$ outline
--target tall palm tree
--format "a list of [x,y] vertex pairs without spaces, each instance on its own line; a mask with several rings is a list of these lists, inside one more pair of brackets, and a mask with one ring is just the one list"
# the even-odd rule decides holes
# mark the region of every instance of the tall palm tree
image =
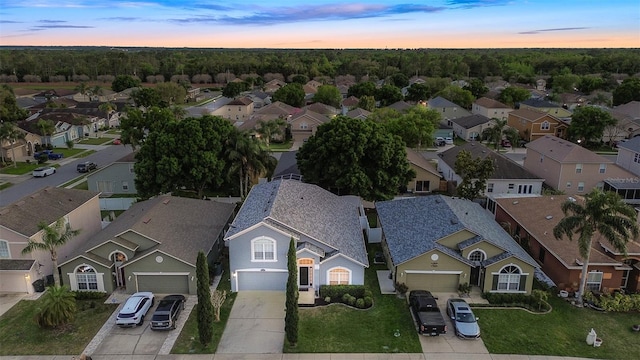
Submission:
[[96,85],[90,89],[89,92],[92,96],[94,96],[98,97],[96,100],[99,101],[99,98],[104,92],[101,86],[97,85]]
[[89,88],[86,83],[87,82],[80,82],[75,88],[75,90],[79,92],[85,99],[89,92]]
[[56,286],[60,286],[60,280],[58,272],[58,258],[57,249],[79,234],[81,230],[75,230],[70,228],[65,221],[64,218],[59,218],[52,226],[48,225],[44,222],[39,222],[38,227],[42,232],[42,242],[36,241],[30,239],[26,247],[22,250],[22,254],[25,255],[37,251],[49,251],[53,265],[53,272],[54,282]]
[[[4,123],[4,121],[0,127],[0,147],[5,141],[9,141],[9,132],[8,134],[10,122]],[[6,166],[5,156],[3,151],[0,151],[0,155],[2,163]]]
[[633,207],[625,203],[616,192],[604,192],[596,188],[586,195],[584,204],[570,199],[561,205],[565,217],[552,229],[555,239],[561,239],[566,236],[569,240],[573,240],[573,236],[577,235],[579,252],[583,260],[581,279],[578,295],[578,302],[582,304],[587,278],[589,261],[594,238],[605,239],[617,250],[626,255],[626,245],[630,239],[637,239],[640,232],[636,218],[637,214]]
[[244,198],[248,193],[253,178],[263,175],[275,166],[276,160],[270,154],[266,148],[255,138],[245,131],[235,130],[230,136],[227,145],[227,150],[226,157],[230,164],[228,174],[238,175],[240,191],[240,197]]
[[[9,141],[11,147],[12,157],[14,167],[17,167],[17,164],[15,154],[15,147],[14,145],[16,141],[25,138],[25,133],[11,123],[3,123],[1,127],[0,133],[4,140]],[[3,162],[4,160],[4,154],[3,156]]]
[[171,113],[175,116],[176,120],[183,120],[188,113],[186,109],[184,107],[175,105],[170,108],[171,109]]
[[489,140],[489,142],[494,144],[496,150],[498,150],[500,145],[500,141],[502,140],[502,136],[504,132],[504,129],[507,123],[507,120],[503,120],[495,118],[492,118],[495,124],[490,127],[485,129],[482,134],[485,139]]
[[50,120],[41,119],[36,123],[37,127],[41,130],[41,134],[44,138],[46,143],[50,143],[49,138],[46,136],[52,136],[55,129],[55,124]]
[[269,121],[259,120],[257,123],[258,127],[256,128],[256,132],[260,135],[260,139],[265,142],[268,149],[269,147],[271,138],[276,135],[283,135],[283,127],[285,124],[284,120],[280,119],[274,119]]
[[66,287],[56,285],[49,287],[47,292],[42,296],[40,310],[36,315],[36,320],[39,326],[44,327],[55,327],[66,324],[74,319],[76,308],[75,294]]

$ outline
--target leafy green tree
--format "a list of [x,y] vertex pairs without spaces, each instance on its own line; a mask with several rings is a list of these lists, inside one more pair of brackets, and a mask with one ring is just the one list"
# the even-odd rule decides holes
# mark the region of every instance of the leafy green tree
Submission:
[[437,96],[440,96],[466,109],[471,109],[472,104],[475,99],[473,95],[470,91],[463,89],[458,86],[450,85],[437,93]]
[[55,328],[69,323],[75,318],[76,306],[75,294],[66,287],[58,285],[49,286],[48,288],[39,301],[39,306],[38,311],[35,316],[36,321],[41,328]]
[[631,240],[638,239],[639,233],[639,226],[637,222],[637,213],[633,207],[625,203],[616,192],[604,192],[596,188],[585,195],[584,203],[569,199],[561,205],[564,216],[553,229],[553,236],[559,240],[566,238],[572,241],[577,234],[578,248],[583,261],[580,286],[577,298],[578,302],[582,304],[587,278],[590,256],[594,239],[606,240],[612,247],[626,256],[627,250],[627,243]]
[[200,343],[205,346],[211,342],[213,335],[213,326],[214,312],[213,305],[211,301],[211,296],[209,272],[207,261],[207,259],[203,251],[199,251],[198,253],[196,265],[197,287],[197,295],[198,301],[196,309],[197,313],[197,318],[199,338]]
[[392,75],[389,77],[391,84],[396,87],[401,88],[409,86],[409,79],[405,74],[401,73],[396,73]]
[[468,83],[468,85],[464,86],[463,89],[471,92],[475,98],[479,98],[485,95],[489,90],[482,80],[477,78],[472,78]]
[[305,180],[336,193],[358,195],[367,200],[378,200],[389,199],[396,195],[401,186],[405,186],[415,175],[408,162],[404,143],[401,139],[387,132],[382,124],[367,120],[366,121],[339,116],[317,128],[317,132],[299,149],[297,156],[298,166]]
[[462,179],[456,190],[458,196],[466,199],[473,200],[480,197],[484,192],[488,178],[493,174],[496,168],[495,163],[490,157],[483,158],[473,158],[470,152],[463,150],[457,154],[455,165],[455,171]]
[[335,108],[340,108],[342,100],[342,95],[337,87],[332,85],[322,85],[318,87],[316,94],[312,97],[314,102],[318,102],[327,105],[329,105]]
[[590,76],[582,76],[579,81],[577,87],[580,91],[586,94],[589,94],[596,90],[604,88],[605,82],[602,77]]
[[613,105],[615,106],[627,103],[633,101],[640,101],[640,78],[629,78],[624,80],[622,84],[615,88],[613,92]]
[[126,112],[126,116],[122,117],[120,121],[121,137],[123,144],[129,144],[135,149],[140,146],[146,141],[147,135],[152,133],[156,128],[160,128],[166,124],[176,120],[173,112],[169,108],[161,107],[152,107],[144,111],[138,108],[129,108]]
[[198,118],[187,118],[179,122],[174,120],[153,129],[145,139],[136,156],[135,173],[135,182],[140,197],[144,199],[160,194],[180,189],[193,192],[198,198],[202,198],[206,189],[215,189],[223,184],[225,177],[223,172],[226,166],[226,158],[224,152],[224,143],[235,128],[230,122],[221,118],[208,115]]
[[89,89],[89,93],[90,95],[98,97],[104,94],[104,92],[101,86],[97,85],[95,85]]
[[229,98],[234,98],[241,94],[243,91],[247,91],[248,90],[248,86],[246,82],[229,82],[224,88],[222,92],[222,95]]
[[297,262],[295,240],[291,238],[287,257],[288,271],[288,278],[286,288],[285,321],[285,332],[287,340],[291,346],[295,347],[297,345],[298,337],[298,324],[299,320],[298,307],[298,299],[299,295],[298,291],[297,268]]
[[305,105],[305,93],[303,88],[301,84],[297,83],[290,83],[280,88],[273,94],[272,99],[274,101],[280,101],[291,106],[296,107],[301,107]]
[[53,133],[55,130],[55,125],[52,120],[39,119],[36,125],[39,129],[41,132],[41,134],[45,141],[45,145],[50,144],[49,137],[53,135]]
[[130,88],[140,87],[141,82],[138,78],[128,75],[118,75],[113,81],[111,86],[113,91],[120,92]]
[[589,106],[584,106],[576,109],[571,116],[572,119],[567,130],[568,138],[574,140],[583,140],[587,142],[599,141],[602,139],[605,129],[616,124],[617,120],[612,117],[610,113],[597,107]]
[[155,88],[163,102],[171,106],[177,104],[181,104],[185,103],[187,92],[184,86],[174,82],[164,82],[156,85],[156,88]]
[[555,93],[569,92],[573,93],[574,89],[578,84],[580,80],[580,76],[572,74],[562,74],[553,76],[550,80],[551,85]]
[[135,106],[139,107],[143,107],[147,109],[155,106],[158,107],[166,107],[167,103],[163,99],[159,91],[155,88],[140,88],[132,92],[131,97],[134,102]]
[[302,85],[305,85],[308,81],[309,83],[309,77],[305,75],[301,74],[294,75],[291,80],[293,81],[292,82],[298,83]]
[[271,139],[275,136],[280,135],[280,136],[284,134],[283,128],[286,124],[284,120],[280,119],[274,119],[268,121],[262,120],[258,120],[257,124],[256,131],[260,136],[260,140],[265,142],[267,148],[269,148]]
[[398,114],[399,116],[390,119],[386,124],[389,132],[400,137],[404,142],[406,146],[413,148],[419,148],[432,145],[434,132],[440,122],[441,116],[439,112],[433,109],[429,109],[419,105],[411,108],[404,114]]
[[433,95],[431,90],[429,86],[425,84],[417,83],[413,83],[407,90],[407,94],[405,97],[406,100],[417,102],[420,101],[426,101]]
[[509,86],[500,92],[498,100],[503,103],[513,107],[516,104],[528,99],[531,97],[530,91],[526,89],[514,86]]
[[[15,154],[15,149],[14,145],[17,140],[24,139],[26,134],[16,126],[13,123],[8,122],[0,124],[0,143],[4,141],[8,141],[10,145],[12,157],[13,165],[15,168],[17,165]],[[4,152],[2,155],[2,162],[5,163]]]
[[392,85],[384,85],[377,90],[375,98],[379,101],[382,107],[388,106],[396,102],[403,100],[403,96],[400,88],[396,87]]
[[28,240],[26,247],[20,252],[24,255],[32,253],[36,251],[48,251],[50,254],[51,260],[53,264],[53,273],[54,283],[57,287],[61,285],[58,269],[58,258],[57,249],[63,246],[74,237],[80,233],[80,229],[71,229],[66,222],[64,218],[60,218],[54,224],[49,225],[42,221],[38,225],[38,229],[42,232],[41,241],[36,241],[32,239]]
[[359,99],[358,103],[358,107],[368,111],[373,112],[376,108],[376,102],[374,97],[372,96],[364,95]]
[[376,84],[370,81],[360,83],[356,84],[349,87],[348,91],[347,96],[353,96],[358,98],[362,98],[364,96],[376,96]]
[[6,84],[2,84],[0,88],[0,121],[7,122],[16,122],[25,119],[28,115],[27,110],[21,108],[17,103],[15,94],[12,87]]

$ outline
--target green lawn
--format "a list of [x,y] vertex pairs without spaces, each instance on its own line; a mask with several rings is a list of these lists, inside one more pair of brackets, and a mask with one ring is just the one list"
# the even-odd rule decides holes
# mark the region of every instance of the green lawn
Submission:
[[197,318],[197,308],[194,308],[190,315],[172,349],[171,353],[176,354],[211,354],[215,353],[225,327],[235,299],[238,293],[230,293],[229,268],[228,263],[225,263],[225,268],[224,273],[217,289],[227,291],[227,297],[225,303],[221,309],[221,321],[213,324],[213,340],[206,346],[200,345]]
[[290,141],[284,143],[272,142],[269,145],[269,149],[276,152],[289,151],[293,143]]
[[[632,324],[640,324],[640,313],[610,313],[598,312],[591,309],[575,307],[556,297],[548,299],[554,310],[550,314],[536,315],[520,310],[474,308],[474,313],[478,316],[484,342],[490,353],[501,354],[519,354],[565,356],[608,359],[640,359],[640,334],[631,331]],[[595,329],[599,337],[603,339],[602,347],[596,348],[586,345],[586,337],[591,328]]]
[[96,137],[92,137],[81,140],[79,143],[81,144],[90,145],[103,145],[103,144],[112,142],[114,139],[106,137],[102,137],[94,138]]
[[[79,355],[118,306],[113,304],[103,304],[104,300],[77,300],[78,311],[75,320],[63,329],[42,329],[35,323],[34,319],[40,300],[33,301],[22,300],[0,317],[0,356],[15,355]],[[89,307],[93,301],[95,307]]]
[[108,134],[111,134],[116,135],[121,133],[121,130],[117,129],[111,129],[105,132]]
[[35,161],[27,163],[25,162],[17,162],[17,166],[15,168],[12,163],[0,169],[0,173],[14,175],[21,175],[25,174],[30,173],[35,169],[41,166],[52,165],[50,166],[58,167],[57,165],[53,165],[48,163],[43,164],[39,164]]
[[14,184],[9,182],[5,182],[0,184],[0,191],[10,187]]
[[[377,279],[376,270],[385,270],[385,265],[373,265],[373,253],[380,250],[380,246],[369,246],[370,267],[366,271],[365,280],[367,288],[373,292],[374,300],[374,306],[367,310],[359,310],[337,304],[324,307],[300,308],[299,339],[297,347],[293,348],[285,344],[284,352],[291,353],[421,353],[422,349],[405,299],[401,299],[394,295],[381,295]],[[393,336],[398,329],[400,336]]]

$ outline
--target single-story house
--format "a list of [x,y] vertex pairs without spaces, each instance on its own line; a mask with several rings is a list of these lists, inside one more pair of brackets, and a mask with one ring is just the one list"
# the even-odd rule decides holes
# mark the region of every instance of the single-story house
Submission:
[[359,198],[352,196],[338,196],[315,185],[293,180],[275,180],[254,186],[248,195],[225,237],[229,252],[232,291],[261,290],[284,291],[288,277],[287,256],[291,239],[294,239],[298,272],[298,286],[300,290],[313,291],[317,297],[320,285],[363,285],[365,269],[369,266],[363,231],[367,223],[363,207]]
[[407,183],[407,192],[416,193],[428,193],[440,189],[440,181],[442,177],[438,172],[435,165],[418,152],[410,148],[406,148],[407,158],[411,167],[416,173],[416,177]]
[[215,201],[194,199],[164,195],[145,201],[136,203],[88,241],[77,248],[75,252],[65,261],[59,264],[63,280],[72,290],[85,291],[97,291],[110,293],[119,288],[128,293],[143,291],[149,291],[162,294],[173,293],[196,294],[197,290],[196,271],[196,262],[199,251],[206,253],[210,267],[217,261],[223,248],[222,237],[233,216],[235,205]]
[[458,137],[467,141],[473,141],[480,140],[484,130],[489,128],[495,124],[495,121],[483,115],[473,114],[475,115],[466,116],[450,120],[454,132]]
[[[379,223],[382,229],[382,242],[383,252],[395,283],[404,283],[410,290],[423,289],[435,292],[456,292],[460,284],[469,284],[479,288],[484,292],[517,293],[529,294],[532,289],[534,276],[538,271],[539,266],[488,213],[479,204],[463,199],[437,195],[376,202]],[[544,278],[543,273],[537,276]]]

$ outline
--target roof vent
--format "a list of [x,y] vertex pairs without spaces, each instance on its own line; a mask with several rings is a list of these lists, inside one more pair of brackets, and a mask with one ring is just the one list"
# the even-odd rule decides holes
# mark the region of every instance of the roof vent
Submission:
[[169,205],[170,199],[167,199],[163,201],[163,204],[167,205],[168,203]]
[[547,220],[550,220],[554,217],[552,215],[548,215],[545,217]]
[[437,203],[441,203],[441,199],[440,198],[436,198],[435,201]]
[[450,221],[452,225],[458,224],[458,219],[454,218],[453,217]]
[[148,218],[144,220],[143,223],[148,224],[151,220],[151,218]]
[[515,205],[519,203],[520,202],[516,200],[511,203]]
[[576,202],[576,199],[572,197],[568,197],[568,201],[575,202]]

